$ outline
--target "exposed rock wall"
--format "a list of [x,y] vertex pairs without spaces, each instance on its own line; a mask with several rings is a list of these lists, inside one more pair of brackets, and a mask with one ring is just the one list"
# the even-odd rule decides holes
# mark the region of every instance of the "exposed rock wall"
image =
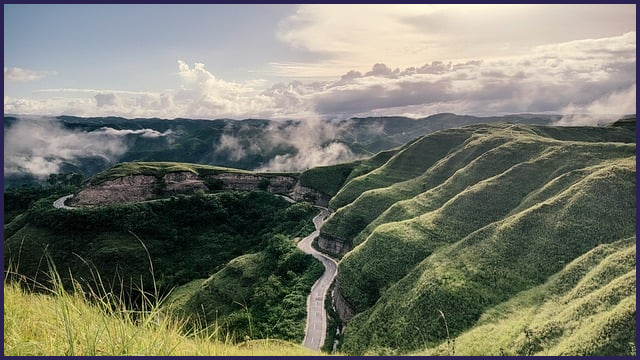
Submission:
[[341,294],[339,282],[336,279],[335,288],[333,294],[333,303],[338,314],[342,322],[345,324],[351,319],[355,316],[355,312],[349,304],[344,298]]
[[70,202],[70,206],[93,206],[140,202],[168,195],[193,193],[200,190],[205,191],[218,189],[211,189],[206,185],[215,186],[217,181],[221,189],[239,190],[243,191],[264,190],[272,193],[287,194],[295,200],[309,201],[317,205],[327,206],[330,197],[313,189],[300,186],[296,178],[291,176],[277,175],[261,175],[246,173],[221,173],[201,178],[196,174],[189,172],[177,172],[165,174],[160,180],[154,176],[142,175],[131,175],[104,182],[98,185],[89,184],[84,186]]
[[143,201],[151,198],[155,195],[157,183],[157,179],[153,176],[139,175],[126,176],[109,181],[99,185],[85,185],[69,202],[71,206],[84,206],[107,205],[137,202]]
[[198,190],[208,191],[208,189],[204,182],[196,174],[189,172],[179,172],[175,173],[169,173],[163,176],[162,181],[164,183],[161,190],[166,193],[192,193]]
[[331,197],[328,195],[311,188],[306,187],[301,185],[298,181],[294,187],[289,194],[291,198],[297,201],[308,201],[316,205],[327,207]]
[[324,252],[332,255],[337,256],[342,255],[351,250],[350,246],[342,239],[326,234],[321,231],[318,237],[317,243],[319,248]]

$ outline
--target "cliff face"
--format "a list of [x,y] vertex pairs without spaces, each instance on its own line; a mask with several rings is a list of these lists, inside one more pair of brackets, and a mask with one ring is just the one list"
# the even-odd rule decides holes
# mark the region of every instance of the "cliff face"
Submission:
[[340,285],[337,279],[335,283],[335,288],[332,294],[333,298],[333,302],[335,309],[344,325],[352,318],[355,316],[355,312],[346,300],[341,294]]
[[316,205],[327,207],[331,197],[328,195],[311,188],[303,186],[298,182],[297,182],[289,194],[292,199],[299,201],[308,201]]
[[317,240],[318,246],[323,252],[336,256],[342,255],[346,253],[351,249],[346,242],[342,239],[326,234],[321,231],[319,235]]
[[315,190],[300,186],[295,177],[280,175],[264,175],[244,173],[222,173],[201,178],[196,174],[189,172],[175,172],[166,174],[161,178],[145,175],[135,175],[125,176],[96,185],[88,183],[68,202],[72,206],[97,206],[139,202],[176,194],[190,194],[200,190],[204,191],[225,189],[246,191],[261,190],[273,193],[289,195],[295,200],[305,200],[325,207],[328,203],[329,197]]
[[68,202],[72,206],[86,206],[107,205],[138,202],[150,199],[155,196],[157,180],[154,176],[135,175],[131,176],[126,176],[109,181],[99,185],[86,185]]
[[195,174],[188,172],[180,172],[176,173],[170,173],[163,176],[161,181],[157,182],[157,186],[159,187],[158,192],[162,192],[170,194],[192,193],[198,190],[208,191],[208,189],[203,180],[201,179]]

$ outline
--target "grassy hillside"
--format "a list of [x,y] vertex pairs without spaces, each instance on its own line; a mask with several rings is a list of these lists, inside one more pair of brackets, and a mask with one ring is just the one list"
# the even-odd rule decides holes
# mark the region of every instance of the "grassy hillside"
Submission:
[[201,176],[223,173],[251,173],[244,170],[221,167],[207,165],[175,162],[127,162],[118,164],[105,171],[102,172],[91,178],[91,184],[98,184],[121,177],[133,175],[145,175],[157,177],[161,177],[166,174],[177,172],[189,172]]
[[[277,245],[286,250],[281,253],[295,259],[296,268],[278,272],[278,268],[263,267],[260,276],[271,277],[284,284],[283,289],[289,291],[298,284],[298,291],[307,291],[311,287],[306,274],[316,268],[315,261],[297,250],[292,239],[312,232],[311,219],[318,211],[306,203],[292,204],[279,197],[263,192],[220,192],[208,195],[178,196],[161,201],[70,210],[55,209],[51,206],[54,196],[40,200],[5,228],[4,257],[5,271],[12,265],[15,271],[31,280],[45,283],[47,279],[46,258],[50,258],[57,266],[65,286],[71,287],[71,276],[86,289],[93,288],[98,284],[108,292],[125,294],[125,298],[133,308],[140,306],[140,290],[157,289],[160,294],[165,294],[173,288],[196,279],[206,278],[222,269],[235,258],[252,253],[263,253],[264,265],[280,256],[267,251]],[[281,329],[269,333],[273,338],[296,339],[300,336],[296,323],[290,332]],[[257,301],[278,300],[281,293],[261,298]],[[304,303],[295,303],[297,313],[305,309]],[[264,320],[256,318],[257,323]]]
[[636,304],[636,239],[634,237],[598,246],[568,264],[559,272],[553,275],[543,284],[517,294],[511,299],[495,306],[484,312],[474,327],[449,341],[416,353],[420,355],[536,355],[559,356],[566,355],[599,356],[611,354],[635,356]]
[[158,317],[159,313],[157,307],[152,307],[148,313],[134,313],[124,308],[106,307],[104,303],[90,303],[80,293],[70,294],[58,287],[53,289],[51,294],[38,294],[25,292],[17,283],[8,284],[4,282],[4,356],[93,356],[97,355],[118,356],[128,355],[147,356],[194,356],[307,355],[320,355],[299,345],[278,340],[251,341],[237,345],[213,340],[202,334],[184,336],[184,323],[168,317]]
[[189,318],[188,326],[192,328],[201,328],[203,324],[217,323],[227,337],[235,342],[248,338],[255,339],[282,338],[301,343],[304,336],[306,316],[306,299],[312,285],[323,272],[323,266],[318,262],[309,262],[306,255],[296,248],[294,244],[284,237],[277,237],[261,252],[243,255],[232,260],[222,269],[205,280],[196,280],[179,289],[166,300],[167,307],[182,318]]
[[[353,354],[393,351],[401,353],[426,347],[435,347],[473,327],[485,312],[525,291],[541,286],[580,256],[603,244],[613,243],[635,236],[635,133],[621,127],[592,128],[588,127],[566,128],[505,124],[470,127],[440,132],[420,139],[406,146],[381,167],[347,183],[331,202],[338,209],[322,229],[324,233],[344,239],[356,247],[340,261],[338,278],[342,296],[358,314],[348,324],[342,349]],[[601,344],[604,352],[620,353],[623,340],[616,327],[616,335]],[[544,345],[537,352],[561,353]]]
[[399,149],[391,149],[393,150],[384,151],[366,159],[337,165],[316,167],[303,171],[300,175],[300,179],[301,185],[312,188],[331,196],[336,195],[347,181],[376,169],[388,161]]

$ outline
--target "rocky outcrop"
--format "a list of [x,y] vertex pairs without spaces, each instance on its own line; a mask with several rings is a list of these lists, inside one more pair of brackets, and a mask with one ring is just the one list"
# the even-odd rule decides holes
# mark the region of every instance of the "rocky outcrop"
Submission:
[[295,200],[312,202],[317,205],[327,206],[330,197],[310,188],[300,186],[296,178],[292,176],[233,172],[223,173],[201,177],[194,173],[188,172],[175,172],[166,174],[160,178],[148,175],[130,175],[96,184],[87,183],[68,203],[74,207],[108,205],[139,202],[176,194],[190,194],[200,191],[209,191],[227,189],[233,190],[248,191],[260,190],[278,194],[288,195]]
[[307,201],[319,206],[328,207],[328,204],[331,198],[330,196],[314,189],[303,186],[298,182],[289,194],[291,198],[297,201]]
[[199,190],[205,191],[209,190],[202,180],[196,174],[189,172],[178,172],[176,173],[169,173],[163,176],[161,181],[162,187],[161,191],[170,194],[178,194],[193,193]]
[[335,307],[335,309],[339,316],[341,321],[345,324],[354,317],[356,313],[346,300],[341,294],[339,281],[336,279],[334,291],[332,293],[333,299],[333,304]]
[[130,175],[111,180],[98,185],[89,184],[84,186],[69,202],[70,205],[75,207],[82,206],[111,205],[116,204],[138,202],[146,200],[155,196],[157,184],[157,180],[154,176],[138,175]]
[[266,178],[269,182],[267,189],[268,192],[282,194],[290,194],[295,187],[298,182],[296,178],[291,177],[287,176],[281,176],[267,176]]
[[324,252],[330,254],[334,256],[340,256],[351,250],[349,244],[344,240],[337,237],[332,236],[321,231],[318,237],[317,242],[318,247]]
[[222,188],[247,191],[258,190],[264,190],[272,193],[287,194],[293,189],[298,179],[290,176],[272,175],[262,175],[246,173],[219,173],[221,174],[211,175],[207,177],[208,181],[213,180],[219,181]]

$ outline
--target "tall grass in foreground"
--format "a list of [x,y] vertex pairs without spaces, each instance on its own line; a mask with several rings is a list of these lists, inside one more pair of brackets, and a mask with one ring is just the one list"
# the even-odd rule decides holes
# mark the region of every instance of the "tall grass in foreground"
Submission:
[[27,292],[19,282],[4,280],[4,356],[31,355],[79,355],[83,356],[106,355],[234,355],[242,356],[257,355],[322,355],[298,345],[278,340],[257,340],[235,345],[214,340],[215,330],[208,337],[204,332],[185,336],[183,330],[184,322],[162,314],[157,303],[147,301],[142,311],[131,311],[115,298],[90,296],[96,301],[87,301],[87,294],[78,287],[73,293],[65,291],[55,272],[51,272],[53,281],[48,294]]

